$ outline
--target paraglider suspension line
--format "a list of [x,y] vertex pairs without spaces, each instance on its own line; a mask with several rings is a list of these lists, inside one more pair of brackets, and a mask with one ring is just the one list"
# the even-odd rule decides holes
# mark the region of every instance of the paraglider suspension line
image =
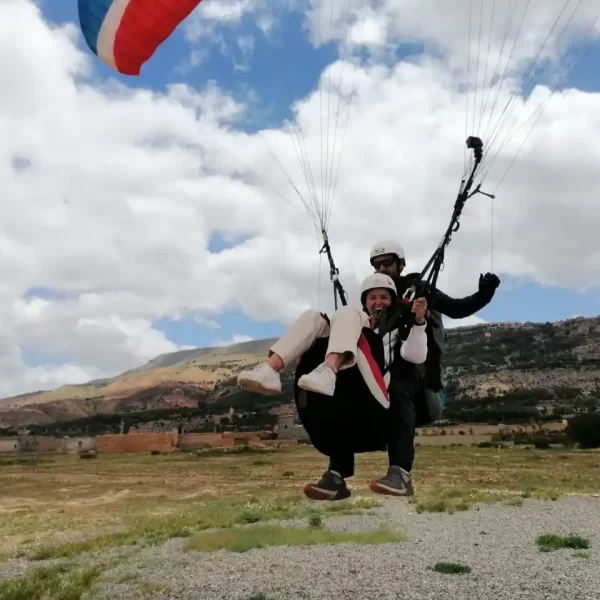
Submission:
[[330,270],[330,278],[333,284],[334,290],[334,298],[335,310],[338,310],[338,298],[343,306],[347,306],[347,300],[346,293],[339,279],[339,270],[336,266],[333,259],[328,239],[327,233],[323,230],[322,232],[324,243],[320,251],[320,254],[326,253],[329,262]]
[[[443,266],[445,257],[445,251],[451,240],[453,234],[459,230],[460,226],[459,219],[466,202],[469,198],[478,193],[494,198],[494,196],[481,191],[479,184],[471,191],[477,170],[481,163],[483,158],[483,144],[480,138],[471,135],[466,141],[467,148],[473,150],[474,158],[474,163],[468,178],[461,181],[461,186],[455,202],[452,216],[448,227],[440,244],[431,257],[421,273],[420,279],[426,282],[426,286],[430,291],[435,288],[439,274]],[[426,279],[425,276],[429,269],[431,269]]]

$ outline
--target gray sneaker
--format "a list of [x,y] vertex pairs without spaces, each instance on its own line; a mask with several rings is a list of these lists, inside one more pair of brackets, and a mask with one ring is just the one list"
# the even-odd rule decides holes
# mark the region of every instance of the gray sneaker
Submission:
[[386,476],[378,480],[374,480],[370,482],[370,487],[374,492],[382,494],[398,496],[412,496],[414,493],[411,474],[400,467],[392,465],[388,469]]
[[350,497],[351,493],[346,484],[345,480],[338,475],[328,470],[323,475],[319,482],[308,484],[304,487],[304,494],[309,498],[313,500],[322,500],[331,501],[342,500]]

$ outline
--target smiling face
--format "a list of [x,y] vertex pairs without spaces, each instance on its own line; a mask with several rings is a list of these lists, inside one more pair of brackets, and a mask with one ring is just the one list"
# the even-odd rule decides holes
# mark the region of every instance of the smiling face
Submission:
[[366,311],[370,314],[377,310],[382,310],[391,306],[392,302],[392,296],[389,289],[384,288],[375,288],[368,291],[365,300]]

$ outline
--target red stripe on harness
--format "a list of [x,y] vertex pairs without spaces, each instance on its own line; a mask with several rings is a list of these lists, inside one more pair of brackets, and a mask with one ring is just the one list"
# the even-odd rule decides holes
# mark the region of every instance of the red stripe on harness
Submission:
[[367,361],[370,371],[370,372],[383,395],[386,401],[389,402],[389,393],[384,379],[380,369],[371,352],[371,348],[362,332],[357,343],[358,348],[363,354]]

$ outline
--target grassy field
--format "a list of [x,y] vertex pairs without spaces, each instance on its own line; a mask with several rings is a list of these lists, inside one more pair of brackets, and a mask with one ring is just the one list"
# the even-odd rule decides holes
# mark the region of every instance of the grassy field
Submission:
[[[301,494],[302,485],[319,477],[327,461],[310,446],[261,449],[213,449],[197,453],[99,455],[96,459],[82,460],[74,455],[0,457],[0,600],[80,600],[100,582],[108,583],[113,568],[128,561],[141,547],[159,544],[173,538],[186,538],[184,552],[212,552],[223,548],[237,553],[268,546],[353,542],[368,544],[404,541],[404,533],[388,526],[360,532],[335,531],[323,526],[327,517],[369,511],[379,506],[382,500],[368,489],[368,481],[386,471],[386,456],[381,453],[358,456],[356,477],[352,480],[353,498],[340,503],[313,503]],[[419,446],[415,468],[416,495],[408,501],[420,512],[451,512],[468,509],[476,502],[502,502],[518,507],[525,498],[556,498],[564,494],[595,494],[600,476],[600,452],[562,449],[537,450],[514,447],[492,449],[463,446]],[[538,542],[545,552],[567,545],[586,557],[586,540],[560,538],[550,535]],[[26,560],[27,572],[19,577],[2,577],[2,562],[8,564],[14,559]],[[142,597],[155,591],[153,582],[141,580],[135,583]],[[117,579],[114,584],[132,583]]]
[[[229,451],[211,450],[200,453],[179,453],[168,455],[132,454],[100,455],[94,460],[82,460],[74,455],[0,458],[0,522],[0,556],[3,560],[17,556],[39,559],[74,556],[93,549],[143,542],[153,543],[173,537],[191,536],[200,531],[297,517],[318,520],[320,514],[358,511],[377,506],[379,498],[368,489],[368,480],[384,473],[387,458],[381,453],[358,456],[357,475],[350,482],[354,498],[341,503],[313,503],[304,498],[300,490],[306,482],[318,479],[325,464],[324,458],[308,445],[278,449]],[[584,494],[597,492],[597,483],[600,478],[600,452],[559,449],[542,450],[515,448],[494,449],[424,446],[418,448],[415,472],[416,495],[410,500],[418,511],[447,511],[466,510],[475,502],[499,501],[517,505],[526,497],[556,498],[563,494]]]

